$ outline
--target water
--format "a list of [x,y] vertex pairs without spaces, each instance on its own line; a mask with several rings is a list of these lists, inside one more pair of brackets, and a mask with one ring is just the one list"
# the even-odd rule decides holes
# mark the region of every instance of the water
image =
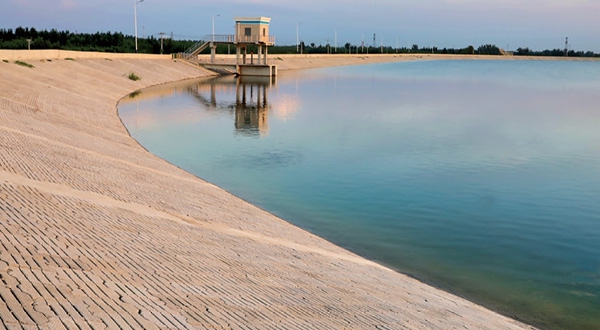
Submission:
[[287,72],[279,76],[276,84],[268,80],[244,80],[238,83],[231,77],[147,90],[119,104],[120,115],[132,136],[153,153],[294,223],[366,257],[514,317],[547,329],[600,329],[600,62],[514,61],[426,61]]

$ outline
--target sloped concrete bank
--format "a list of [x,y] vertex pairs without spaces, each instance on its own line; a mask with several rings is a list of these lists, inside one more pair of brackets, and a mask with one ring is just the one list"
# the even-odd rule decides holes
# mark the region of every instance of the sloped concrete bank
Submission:
[[[147,152],[130,137],[118,117],[115,106],[119,99],[138,89],[167,82],[209,76],[207,71],[165,58],[128,59],[124,58],[46,58],[25,61],[31,68],[3,59],[0,51],[0,309],[1,327],[17,329],[236,329],[240,328],[261,329],[367,329],[526,329],[530,327],[412,279],[350,253],[253,206]],[[142,79],[137,81],[127,78],[132,72]]]

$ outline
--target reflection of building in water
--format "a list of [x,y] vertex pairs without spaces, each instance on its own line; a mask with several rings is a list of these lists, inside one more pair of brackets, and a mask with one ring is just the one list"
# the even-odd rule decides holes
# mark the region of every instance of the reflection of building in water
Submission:
[[[264,135],[268,134],[268,112],[270,108],[268,97],[268,89],[275,84],[275,77],[242,76],[235,78],[229,77],[220,77],[195,85],[192,94],[204,104],[208,110],[233,110],[235,119],[235,128],[237,133],[245,135]],[[220,98],[227,99],[227,95],[232,95],[235,87],[235,100],[220,100]],[[210,97],[202,96],[208,92]]]
[[268,111],[269,107],[268,100],[268,89],[271,78],[263,79],[259,79],[247,77],[241,77],[237,81],[235,113],[235,127],[238,132],[243,133],[255,134],[256,132],[261,135],[268,133]]

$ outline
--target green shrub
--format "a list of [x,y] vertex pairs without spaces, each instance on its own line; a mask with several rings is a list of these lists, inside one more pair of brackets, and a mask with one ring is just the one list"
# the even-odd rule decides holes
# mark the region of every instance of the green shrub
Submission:
[[65,58],[65,60],[70,61],[75,61],[75,59],[73,58]]
[[2,61],[5,63],[9,63],[9,61],[5,59]]
[[134,72],[130,73],[128,77],[130,80],[137,81],[141,79],[141,78],[134,73],[132,73]]
[[21,61],[17,60],[16,62],[15,60],[15,64],[16,64],[30,68],[34,68],[34,66],[26,62]]

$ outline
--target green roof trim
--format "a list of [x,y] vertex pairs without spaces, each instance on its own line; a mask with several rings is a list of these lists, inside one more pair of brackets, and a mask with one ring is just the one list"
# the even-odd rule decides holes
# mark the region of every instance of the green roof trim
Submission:
[[243,24],[258,24],[269,25],[269,22],[261,21],[236,21],[236,23]]

